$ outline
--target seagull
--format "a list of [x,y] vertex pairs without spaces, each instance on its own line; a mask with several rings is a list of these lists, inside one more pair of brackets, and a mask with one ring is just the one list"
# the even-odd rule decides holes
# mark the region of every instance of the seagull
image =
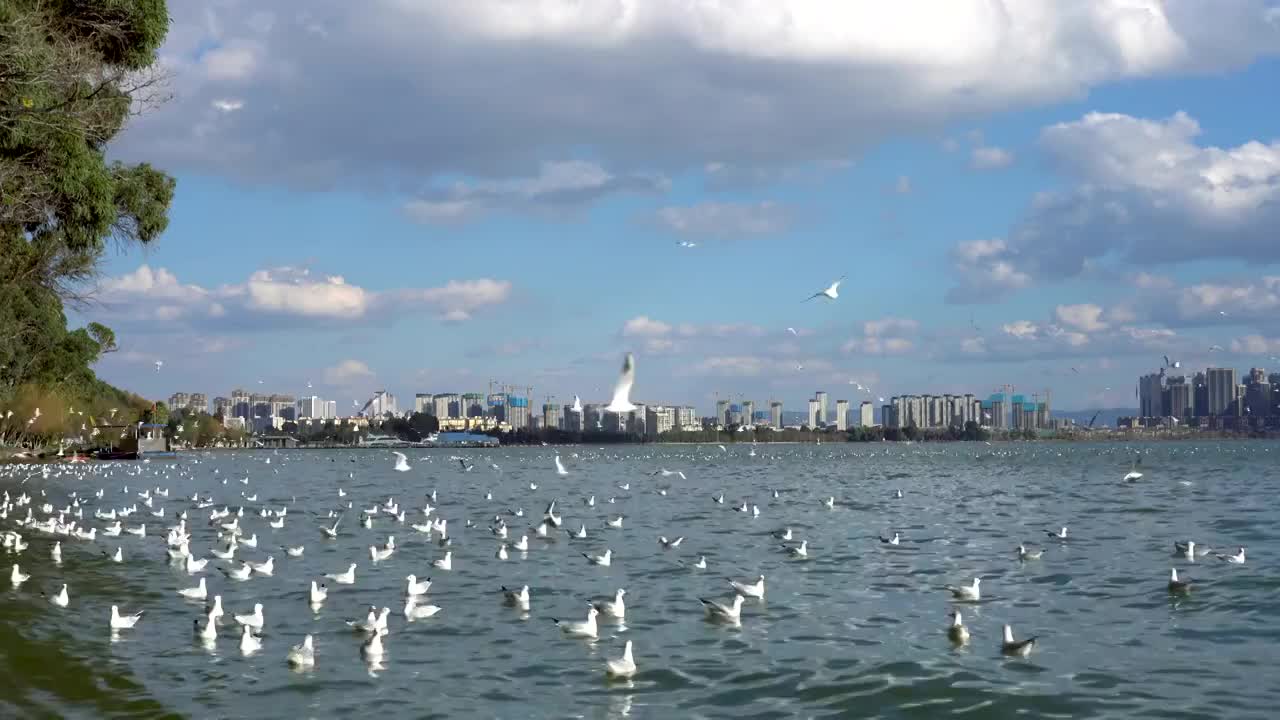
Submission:
[[439,569],[445,570],[447,571],[452,570],[452,551],[450,550],[445,553],[444,557],[433,561],[433,566]]
[[164,362],[160,360],[154,362],[155,370],[158,374],[163,366]]
[[635,361],[632,353],[626,353],[620,376],[615,386],[613,397],[610,403],[605,409],[610,412],[621,413],[634,411],[637,407],[628,399],[635,379]]
[[393,469],[400,472],[406,472],[411,469],[407,461],[407,457],[402,453],[394,450],[392,454],[396,457],[396,462]]
[[793,539],[793,534],[791,528],[787,526],[783,531],[774,533],[774,537],[785,541],[789,541]]
[[330,579],[339,584],[354,584],[355,580],[355,572],[357,567],[357,563],[351,563],[347,571],[341,573],[329,574],[325,575],[326,578]]
[[347,621],[348,626],[359,632],[374,633],[387,629],[387,623],[390,613],[390,609],[384,606],[379,613],[374,606],[370,606],[369,612],[364,621]]
[[617,518],[607,520],[607,525],[610,527],[619,529],[623,527],[623,516],[619,515]]
[[824,298],[833,301],[839,298],[838,290],[840,285],[847,276],[842,276],[841,278],[833,282],[829,287],[806,298],[804,302],[807,302],[816,298]]
[[1024,544],[1019,544],[1018,549],[1018,555],[1019,559],[1024,561],[1029,560],[1035,560],[1040,559],[1043,553],[1043,550],[1028,550]]
[[808,557],[807,544],[807,540],[802,540],[799,546],[791,547],[784,546],[784,550],[793,558],[804,558]]
[[284,546],[285,551],[289,557],[302,557],[305,547],[301,546],[292,547]]
[[403,614],[408,622],[429,618],[441,611],[442,607],[432,604],[420,605],[416,604],[413,597],[409,597],[403,609]]
[[475,465],[468,463],[466,459],[459,457],[457,459],[463,472],[471,472]]
[[240,649],[243,655],[251,655],[257,652],[261,649],[262,643],[261,639],[253,634],[253,628],[246,624],[243,627],[240,645]]
[[255,573],[265,576],[272,576],[274,569],[274,557],[270,555],[265,562],[257,563],[251,562],[247,563]]
[[606,548],[603,554],[598,556],[592,556],[582,552],[582,555],[591,563],[595,565],[607,567],[611,565],[611,549]]
[[68,585],[64,583],[61,587],[60,591],[51,598],[50,597],[50,602],[56,606],[64,608],[68,607],[69,603]]
[[1190,590],[1192,584],[1191,580],[1179,580],[1178,574],[1176,568],[1172,568],[1168,587],[1169,592],[1174,593],[1184,593]]
[[261,603],[255,603],[253,612],[248,614],[238,614],[233,616],[235,622],[240,624],[260,631],[263,627],[265,622],[263,611],[263,607]]
[[555,461],[556,471],[557,475],[563,476],[568,475],[568,472],[564,466],[558,453],[555,457]]
[[787,327],[786,330],[789,333],[794,336],[798,336],[798,332],[792,327]]
[[206,622],[202,625],[199,619],[193,621],[194,628],[196,633],[200,638],[208,643],[213,643],[217,638],[217,622],[215,617],[211,615],[206,618]]
[[342,515],[339,516],[331,527],[322,527],[321,531],[324,536],[330,538],[336,538],[338,534],[338,527],[342,519]]
[[1066,540],[1068,537],[1068,530],[1066,526],[1063,526],[1059,532],[1045,531],[1047,536],[1053,538],[1060,540]]
[[1124,475],[1123,480],[1127,482],[1133,482],[1142,478],[1144,473],[1138,472],[1135,468]]
[[707,562],[705,556],[700,556],[698,561],[692,566],[698,569],[707,569]]
[[829,496],[828,498],[822,501],[824,506],[830,509],[834,509],[835,503],[834,496]]
[[611,677],[618,678],[631,678],[637,671],[637,667],[634,661],[632,651],[632,640],[626,640],[622,656],[617,659],[606,659],[606,674]]
[[736,624],[740,623],[742,606],[745,600],[744,596],[740,594],[735,594],[732,605],[727,605],[711,600],[700,598],[709,620],[731,623]]
[[583,412],[583,407],[579,396],[575,394],[573,404],[570,409],[574,412],[581,413]]
[[143,615],[144,611],[139,611],[135,614],[124,616],[120,615],[118,606],[112,604],[111,609],[110,626],[111,630],[129,629],[133,628]]
[[765,595],[765,576],[761,573],[753,584],[744,583],[735,581],[731,579],[727,579],[729,583],[738,595],[748,597],[759,599],[763,599]]
[[683,536],[669,540],[663,536],[659,536],[659,542],[665,551],[678,547],[684,539]]
[[604,615],[619,618],[625,617],[626,608],[623,598],[626,593],[626,589],[620,588],[615,593],[614,601],[603,601],[592,604],[594,608]]
[[588,612],[586,621],[580,622],[563,622],[554,618],[552,620],[562,631],[566,636],[575,637],[584,637],[594,639],[598,637],[598,628],[596,619],[599,612],[594,606],[590,606]]
[[975,577],[971,586],[961,586],[959,587],[950,585],[944,586],[944,589],[950,592],[955,600],[970,602],[980,600],[981,596],[979,587],[980,587],[981,578]]
[[1006,623],[1003,627],[1003,638],[1001,650],[1004,655],[1021,657],[1025,657],[1030,654],[1035,645],[1037,640],[1035,636],[1019,641],[1015,641],[1011,626]]
[[312,606],[317,606],[323,603],[327,598],[327,586],[319,584],[312,579],[309,594],[309,601]]
[[504,585],[501,590],[504,594],[504,602],[506,605],[520,608],[528,611],[530,602],[529,586],[524,584],[519,591],[508,590]]
[[895,532],[891,538],[880,536],[880,541],[884,544],[893,545],[895,546],[900,545],[900,537],[899,533]]
[[411,574],[406,577],[407,584],[406,595],[411,597],[425,595],[429,590],[432,583],[430,577],[423,581],[418,581],[416,576]]
[[[1174,556],[1184,558],[1193,561],[1197,555],[1196,548],[1196,543],[1192,540],[1185,543],[1174,543],[1175,549]],[[1204,552],[1199,554],[1205,554]]]
[[302,643],[292,647],[287,656],[287,660],[290,665],[297,668],[309,668],[314,666],[315,662],[313,638],[312,634],[307,634],[304,638]]
[[14,588],[18,587],[23,583],[30,579],[30,575],[21,572],[18,564],[14,563],[12,567],[12,571],[10,577],[11,583]]
[[382,629],[370,635],[369,639],[362,645],[361,653],[365,660],[372,666],[376,667],[382,658],[385,652],[381,637],[388,633],[387,629]]
[[1228,556],[1223,554],[1217,554],[1216,557],[1229,563],[1236,564],[1245,564],[1245,547],[1239,547],[1237,554]]
[[204,600],[207,598],[206,578],[201,577],[198,586],[191,588],[185,588],[178,591],[180,595],[187,599]]
[[948,637],[954,644],[961,645],[965,644],[969,641],[970,635],[969,631],[963,624],[961,613],[957,610],[953,610],[950,614],[952,622],[947,631]]

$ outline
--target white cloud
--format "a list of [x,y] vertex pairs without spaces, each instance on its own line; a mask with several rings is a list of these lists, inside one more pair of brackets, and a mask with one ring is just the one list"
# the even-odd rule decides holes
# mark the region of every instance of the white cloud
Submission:
[[[117,151],[174,169],[312,187],[398,188],[460,177],[496,179],[526,177],[549,157],[589,157],[621,177],[656,169],[667,176],[715,162],[734,168],[782,168],[843,158],[887,136],[942,127],[948,120],[1083,97],[1090,88],[1125,79],[1236,67],[1278,49],[1265,3],[1139,2],[1132,0],[994,2],[970,0],[858,3],[803,0],[669,0],[590,2],[555,0],[438,2],[313,0],[303,12],[286,0],[223,0],[217,3],[171,3],[172,31],[161,54],[180,88],[174,101],[134,123]],[[211,101],[231,94],[272,113],[237,113],[236,122],[203,126],[198,120]]]
[[1231,340],[1229,347],[1232,352],[1240,354],[1255,355],[1280,355],[1280,338],[1269,338],[1256,334],[1252,334]]
[[1035,337],[1040,332],[1040,328],[1033,322],[1026,320],[1019,320],[1002,326],[1002,331],[1006,334],[1021,339],[1027,339]]
[[323,372],[324,382],[332,386],[345,387],[368,384],[374,379],[375,374],[364,362],[352,359],[347,359],[330,368],[326,368]]
[[672,326],[664,322],[651,319],[646,316],[639,316],[625,322],[621,335],[625,337],[657,337],[664,336],[672,332]]
[[822,359],[798,360],[744,354],[742,355],[714,356],[706,357],[691,368],[692,374],[731,378],[759,377],[784,378],[800,374],[804,377],[812,377],[812,373],[826,373],[832,370],[832,364]]
[[731,239],[736,238],[765,236],[784,232],[790,224],[790,213],[783,207],[768,200],[756,203],[738,203],[706,202],[690,206],[671,206],[660,208],[656,213],[656,218],[660,225],[677,234]]
[[915,342],[911,337],[917,333],[919,326],[918,322],[908,318],[888,317],[864,322],[862,336],[849,339],[840,348],[846,353],[858,353],[872,355],[900,355],[912,352],[915,348]]
[[102,280],[96,294],[107,320],[138,323],[139,329],[168,329],[163,325],[179,324],[245,328],[288,325],[328,326],[337,323],[362,321],[383,322],[389,314],[428,311],[447,321],[465,321],[479,310],[505,302],[510,296],[511,282],[491,279],[453,280],[440,287],[373,291],[349,283],[341,276],[315,276],[306,268],[282,267],[255,271],[243,282],[209,288],[181,283],[169,270],[143,265],[131,273]]
[[989,170],[1005,168],[1011,165],[1015,159],[1013,153],[1002,148],[989,146],[982,146],[972,149],[970,163],[973,168],[979,170]]
[[912,192],[912,184],[910,178],[904,175],[898,178],[894,186],[894,191],[899,194],[908,194]]
[[951,251],[953,265],[963,283],[947,293],[947,301],[957,303],[992,301],[1009,291],[1024,288],[1031,284],[1032,278],[1028,273],[1018,270],[1009,258],[1008,245],[1001,239],[961,242]]
[[1102,319],[1104,311],[1099,305],[1087,304],[1059,305],[1055,308],[1055,316],[1058,323],[1085,333],[1095,332],[1107,329],[1110,325]]
[[243,100],[231,98],[220,98],[212,101],[212,106],[217,110],[228,113],[240,110],[245,106]]
[[[1059,123],[1043,129],[1040,144],[1055,165],[1075,186],[1067,191],[1040,194],[1000,246],[971,263],[957,262],[961,284],[948,295],[952,300],[989,299],[1030,284],[1032,278],[1054,280],[1075,277],[1105,261],[1145,265],[1223,258],[1262,264],[1280,262],[1280,242],[1275,242],[1274,229],[1280,222],[1280,142],[1250,141],[1234,147],[1201,146],[1195,142],[1201,128],[1195,120],[1181,112],[1161,121],[1110,113],[1089,113],[1076,121]],[[1006,276],[1024,278],[1022,282],[993,283],[989,277],[998,267]],[[1165,282],[1144,272],[1135,279],[1138,284]],[[963,258],[964,242],[952,254]]]
[[903,335],[915,334],[919,327],[919,323],[915,320],[907,318],[887,317],[877,320],[866,321],[863,326],[863,333],[868,336]]

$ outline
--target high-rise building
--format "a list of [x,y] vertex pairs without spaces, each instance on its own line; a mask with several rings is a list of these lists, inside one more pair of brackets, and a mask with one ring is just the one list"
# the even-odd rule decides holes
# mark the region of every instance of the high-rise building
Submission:
[[583,412],[574,410],[571,406],[565,406],[562,411],[562,427],[566,432],[577,433],[583,432]]
[[562,415],[560,405],[553,403],[544,403],[542,407],[542,419],[541,426],[545,429],[560,429],[562,426]]
[[297,419],[296,410],[296,399],[291,395],[286,395],[274,394],[269,397],[268,401],[270,408],[269,417],[279,418],[284,421],[294,421]]
[[456,393],[434,394],[433,401],[434,415],[438,418],[448,418],[455,419],[464,417],[463,408],[460,395]]
[[819,416],[820,423],[824,426],[830,419],[828,411],[828,394],[824,391],[816,391],[814,398],[819,404]]
[[385,390],[379,390],[374,393],[373,398],[366,413],[368,417],[380,418],[389,415],[393,416],[398,415],[397,401],[394,395]]
[[1207,396],[1207,414],[1212,416],[1230,415],[1234,409],[1237,393],[1236,369],[1232,368],[1208,368],[1206,374]]
[[849,404],[847,400],[837,400],[836,405],[836,412],[835,423],[837,431],[845,431],[847,428]]
[[676,414],[674,408],[666,406],[652,406],[647,409],[645,428],[646,435],[651,438],[656,438],[673,429],[675,425],[675,418]]
[[895,396],[890,398],[890,402],[882,406],[881,419],[881,424],[888,429],[896,429],[902,427],[902,420],[900,414],[900,407],[899,398]]
[[753,426],[755,422],[754,413],[755,415],[755,406],[754,401],[748,400],[742,402],[741,411],[741,416],[742,414],[741,425]]
[[296,405],[296,415],[298,419],[309,418],[319,419],[324,417],[325,407],[324,401],[314,395],[298,398]]
[[1168,416],[1180,419],[1184,419],[1192,416],[1194,411],[1194,404],[1193,389],[1184,376],[1166,377],[1166,383],[1163,395],[1163,404],[1165,412]]
[[1251,382],[1247,385],[1244,400],[1244,415],[1255,417],[1264,417],[1271,414],[1272,400],[1272,386],[1266,380],[1261,371],[1255,370],[1257,374],[1251,376]]
[[1140,411],[1138,416],[1148,418],[1164,417],[1167,415],[1163,403],[1163,384],[1164,378],[1163,374],[1151,373],[1140,377],[1138,390]]
[[1005,395],[1002,393],[994,393],[989,398],[988,402],[983,405],[985,425],[995,428],[1000,429],[1007,427],[1007,408]]
[[604,418],[603,405],[595,404],[587,404],[583,406],[583,432],[599,432],[604,430]]
[[414,404],[414,413],[434,414],[434,395],[425,393],[415,393]]
[[1208,389],[1207,378],[1204,372],[1196,372],[1193,377],[1192,386],[1194,413],[1195,417],[1207,417],[1209,413]]
[[506,420],[513,430],[521,430],[529,428],[531,421],[531,411],[529,405],[529,401],[527,397],[511,395],[507,395],[506,400]]
[[1273,417],[1280,418],[1280,373],[1271,373],[1268,378],[1271,388],[1271,405],[1269,414]]
[[859,408],[859,412],[858,425],[862,427],[870,427],[874,425],[874,405],[869,401],[862,401]]
[[337,404],[337,400],[329,400],[325,402],[326,409],[324,417],[326,419],[338,419]]
[[461,417],[470,418],[480,418],[485,416],[485,395],[478,393],[463,393],[460,400],[462,410]]
[[189,402],[190,397],[189,394],[182,392],[178,392],[171,395],[168,400],[168,407],[172,410],[176,410],[185,409]]
[[248,391],[241,389],[234,389],[231,394],[231,416],[242,418],[246,420],[252,416],[252,397]]
[[783,404],[779,401],[771,401],[770,406],[770,426],[776,429],[781,429],[783,426]]
[[232,411],[233,405],[231,399],[219,396],[214,398],[212,413],[215,417],[222,417],[223,419],[234,416]]
[[807,427],[811,429],[817,429],[823,426],[820,416],[821,408],[821,404],[817,398],[808,400],[808,408]]
[[716,423],[722,425],[729,425],[729,414],[731,405],[729,400],[717,400],[716,407]]

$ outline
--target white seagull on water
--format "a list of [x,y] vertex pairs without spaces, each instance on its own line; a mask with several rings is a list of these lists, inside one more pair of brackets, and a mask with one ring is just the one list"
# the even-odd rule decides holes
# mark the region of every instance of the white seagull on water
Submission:
[[741,583],[728,578],[728,581],[738,595],[759,599],[763,599],[765,595],[765,576],[761,573],[754,583]]
[[563,464],[559,455],[557,454],[555,457],[555,461],[556,473],[560,476],[564,476],[569,474],[567,470]]
[[396,462],[393,469],[400,472],[406,472],[411,469],[407,461],[406,455],[397,451],[393,451],[392,455],[396,456]]
[[745,598],[740,594],[735,594],[734,599],[730,606],[716,601],[700,598],[709,620],[738,624],[741,619],[741,612]]
[[616,678],[631,678],[637,671],[637,667],[634,661],[632,651],[632,640],[627,640],[625,644],[622,656],[617,659],[606,659],[606,672],[608,676]]
[[558,619],[553,618],[552,620],[562,631],[566,636],[575,637],[582,637],[594,639],[598,637],[598,627],[596,618],[599,612],[594,606],[590,606],[588,612],[586,620],[581,622],[563,622]]
[[1037,641],[1037,637],[1033,637],[1018,641],[1014,639],[1012,629],[1010,625],[1006,624],[1003,627],[1003,639],[1001,647],[1002,653],[1010,656],[1025,657],[1030,654]]
[[968,642],[970,637],[969,631],[963,624],[961,613],[957,610],[953,610],[950,614],[952,618],[952,622],[948,629],[948,636],[951,641],[958,645],[962,645]]
[[954,586],[950,585],[944,586],[944,589],[950,592],[955,600],[971,602],[976,601],[981,599],[980,588],[981,579],[975,576],[971,586]]

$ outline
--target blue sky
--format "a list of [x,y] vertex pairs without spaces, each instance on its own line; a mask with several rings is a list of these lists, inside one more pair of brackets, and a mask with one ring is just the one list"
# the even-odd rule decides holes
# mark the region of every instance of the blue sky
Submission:
[[[603,400],[624,352],[637,353],[637,399],[710,405],[716,392],[799,407],[817,388],[854,401],[906,392],[989,392],[1006,382],[1028,392],[1050,387],[1060,409],[1132,405],[1134,379],[1170,355],[1189,365],[1276,366],[1280,348],[1280,245],[1272,233],[1280,214],[1280,150],[1272,89],[1280,85],[1280,13],[1268,2],[1016,2],[993,16],[990,3],[817,4],[806,2],[564,2],[374,2],[358,13],[339,3],[242,2],[174,3],[172,33],[162,54],[173,99],[143,113],[111,150],[117,158],[151,161],[179,178],[169,229],[155,246],[110,257],[88,317],[117,328],[122,348],[97,368],[106,379],[158,399],[180,390],[220,395],[238,386],[338,398],[342,407],[384,386],[407,401],[416,392],[485,390],[489,380],[534,388],[534,398]],[[841,299],[832,303],[799,301],[842,276]]]

